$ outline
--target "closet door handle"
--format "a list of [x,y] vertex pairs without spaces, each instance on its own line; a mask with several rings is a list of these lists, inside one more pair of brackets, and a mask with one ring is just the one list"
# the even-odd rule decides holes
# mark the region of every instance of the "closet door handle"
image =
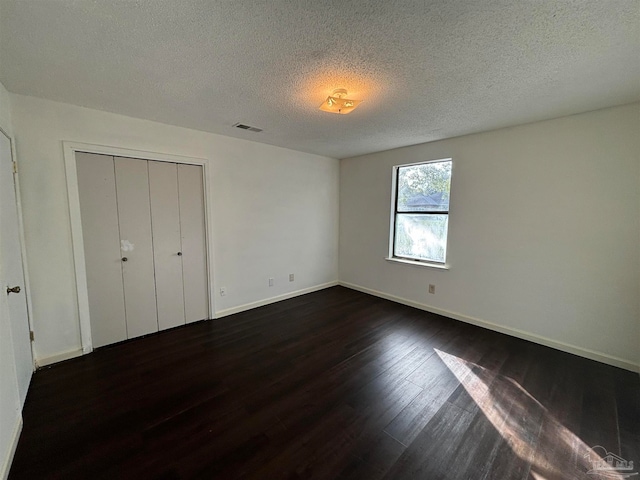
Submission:
[[7,287],[7,294],[14,293],[20,293],[21,289],[21,287],[20,286],[17,286],[13,287]]
[[178,256],[182,256],[182,252],[177,252],[177,254]]
[[128,258],[126,257],[122,257],[122,261],[125,262],[129,261],[128,260]]

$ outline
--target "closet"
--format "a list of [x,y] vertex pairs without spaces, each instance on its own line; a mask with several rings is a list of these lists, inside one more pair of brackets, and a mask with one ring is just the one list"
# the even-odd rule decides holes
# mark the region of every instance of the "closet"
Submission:
[[76,161],[93,346],[98,347],[196,321],[209,318],[203,183],[202,166],[76,152]]

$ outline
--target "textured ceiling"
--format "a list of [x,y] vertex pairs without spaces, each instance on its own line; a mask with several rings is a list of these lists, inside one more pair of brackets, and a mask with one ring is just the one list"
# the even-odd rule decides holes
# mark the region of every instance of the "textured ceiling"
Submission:
[[[0,0],[0,80],[9,91],[340,158],[570,114],[640,100],[640,2],[636,0],[383,0],[371,1],[245,0]],[[346,116],[318,111],[318,106],[334,88],[346,88],[352,98],[364,100],[357,110]],[[239,122],[265,129],[260,133],[245,132],[231,126]]]

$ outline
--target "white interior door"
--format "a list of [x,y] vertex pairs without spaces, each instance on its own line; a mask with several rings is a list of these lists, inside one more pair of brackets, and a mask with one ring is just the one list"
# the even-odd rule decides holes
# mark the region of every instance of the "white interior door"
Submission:
[[114,157],[120,239],[122,273],[123,277],[126,319],[128,339],[158,331],[156,296],[154,285],[154,267],[149,188],[148,162],[144,160]]
[[75,155],[80,203],[87,281],[92,339],[93,347],[99,347],[128,339],[126,322],[118,220],[114,160],[111,156],[83,153],[79,152]]
[[180,215],[178,195],[178,184],[177,165],[173,163],[149,161],[149,179],[153,230],[156,290],[158,306],[158,323],[161,330],[185,324],[183,280],[182,279],[182,257],[180,223]]
[[195,165],[179,164],[178,169],[178,178],[182,255],[182,262],[184,289],[185,316],[187,323],[209,318],[207,259],[206,250],[204,196],[203,167]]
[[[29,383],[33,369],[33,363],[30,339],[21,245],[20,238],[11,146],[9,138],[0,131],[0,273],[1,277],[0,286],[0,295],[7,296],[11,334],[15,359],[18,388],[21,404],[24,404]],[[12,289],[10,294],[8,289]]]

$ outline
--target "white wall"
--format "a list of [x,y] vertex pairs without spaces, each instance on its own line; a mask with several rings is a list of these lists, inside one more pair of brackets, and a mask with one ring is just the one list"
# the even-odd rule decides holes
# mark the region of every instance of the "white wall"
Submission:
[[[393,150],[340,161],[340,282],[451,316],[631,369],[638,367],[640,308],[640,103],[563,118]],[[383,260],[388,254],[392,165],[450,157],[454,160],[452,186],[448,260],[451,267],[448,271],[399,264]],[[436,295],[427,294],[428,283],[436,284]]]
[[10,137],[13,133],[10,100],[10,95],[0,82],[0,126]]
[[[340,162],[340,281],[385,295],[504,331],[627,367],[638,364],[640,297],[640,135],[640,106],[636,104],[349,159]],[[227,297],[214,296],[218,317],[296,291],[334,282],[337,277],[338,161],[257,143],[11,94],[12,118],[21,170],[21,188],[33,307],[36,358],[41,361],[79,351],[80,339],[62,146],[64,140],[207,158],[213,160],[213,226],[215,290],[227,287]],[[447,157],[454,157],[449,254],[451,270],[444,271],[386,263],[392,165]],[[427,283],[436,283],[437,295],[427,295]],[[268,288],[267,277],[276,277],[276,286]],[[295,272],[297,280],[290,285],[286,276]]]
[[[214,291],[226,286],[226,297],[215,295],[215,308],[218,316],[305,289],[311,289],[337,281],[338,203],[338,184],[339,164],[337,160],[241,140],[19,95],[12,95],[12,112],[21,172],[21,192],[32,296],[36,359],[42,363],[77,353],[81,346],[62,140],[211,159],[213,167],[213,232],[209,232],[214,245]],[[275,287],[268,287],[268,277],[275,277]],[[295,273],[295,282],[289,284],[288,273]]]
[[[12,339],[8,307],[5,296],[0,293],[0,478],[6,478],[10,464],[16,445],[22,422],[21,411],[21,403],[18,386],[15,351]],[[9,94],[0,82],[0,127],[7,135],[12,135],[11,108],[10,110]],[[1,277],[2,266],[0,263],[0,279]]]

